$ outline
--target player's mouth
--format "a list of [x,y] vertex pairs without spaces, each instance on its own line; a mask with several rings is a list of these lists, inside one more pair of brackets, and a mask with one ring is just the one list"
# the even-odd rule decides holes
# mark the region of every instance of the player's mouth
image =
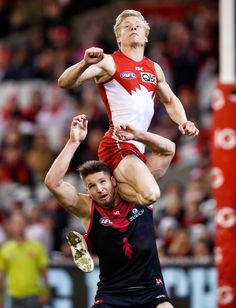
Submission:
[[108,197],[108,194],[104,194],[102,195],[98,198],[102,201],[106,201]]

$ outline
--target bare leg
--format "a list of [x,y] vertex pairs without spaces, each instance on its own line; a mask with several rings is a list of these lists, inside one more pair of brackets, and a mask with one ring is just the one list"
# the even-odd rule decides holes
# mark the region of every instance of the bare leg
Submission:
[[165,174],[174,156],[175,152],[175,145],[173,142],[166,138],[160,136],[155,134],[155,138],[156,146],[151,148],[152,152],[146,163],[147,167],[148,167],[156,180],[157,181]]
[[130,125],[128,124],[122,124],[121,126],[116,128],[116,134],[122,141],[136,140],[145,144],[152,153],[148,160],[146,165],[139,159],[133,155],[125,157],[119,164],[115,170],[114,175],[119,183],[119,191],[121,196],[126,200],[136,202],[142,204],[149,204],[157,200],[160,196],[160,192],[158,184],[154,182],[158,180],[166,173],[175,152],[175,144],[171,141],[154,133],[139,131]]
[[147,166],[138,158],[134,155],[129,155],[122,160],[114,171],[114,175],[118,182],[118,187],[120,195],[124,199],[128,201],[133,202],[144,205],[150,204],[156,201],[160,196],[160,192],[159,187],[153,176]]

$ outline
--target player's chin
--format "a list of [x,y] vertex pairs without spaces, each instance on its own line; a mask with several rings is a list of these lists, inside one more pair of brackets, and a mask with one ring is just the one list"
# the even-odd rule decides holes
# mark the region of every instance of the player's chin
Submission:
[[113,203],[111,199],[110,198],[106,198],[106,200],[100,200],[99,199],[98,204],[104,207],[109,207],[113,205]]
[[143,44],[138,40],[132,40],[130,43],[130,44],[132,48],[136,48],[142,46],[144,46],[144,44]]

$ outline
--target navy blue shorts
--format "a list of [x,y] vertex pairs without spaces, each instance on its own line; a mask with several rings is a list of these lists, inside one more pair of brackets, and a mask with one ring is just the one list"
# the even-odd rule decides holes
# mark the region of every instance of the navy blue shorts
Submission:
[[94,305],[93,304],[92,308],[121,308],[125,307],[140,308],[156,308],[158,304],[165,302],[169,302],[172,304],[167,294],[166,290],[164,286],[159,287],[151,290],[142,289],[134,290],[130,290],[129,292],[115,293],[107,293],[97,294]]

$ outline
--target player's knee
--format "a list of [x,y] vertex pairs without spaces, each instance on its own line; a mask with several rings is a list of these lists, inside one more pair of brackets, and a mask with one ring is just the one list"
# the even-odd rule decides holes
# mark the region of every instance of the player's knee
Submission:
[[175,154],[176,147],[175,143],[170,140],[168,140],[167,152],[168,156],[173,157]]
[[153,203],[159,199],[160,197],[160,190],[158,186],[154,187],[156,188],[152,187],[147,189],[142,193],[142,202],[143,200],[142,204],[144,205],[148,205]]

